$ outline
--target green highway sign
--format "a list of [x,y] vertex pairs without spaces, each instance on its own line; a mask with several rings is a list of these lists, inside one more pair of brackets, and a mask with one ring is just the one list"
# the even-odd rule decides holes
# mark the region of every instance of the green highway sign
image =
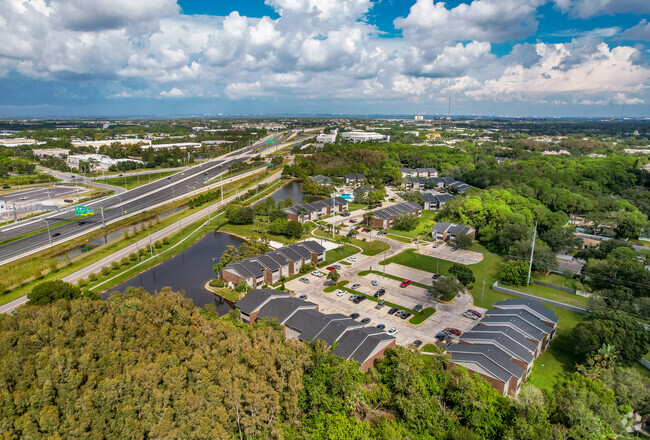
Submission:
[[88,208],[85,206],[80,205],[74,207],[75,211],[75,215],[86,215],[88,212]]

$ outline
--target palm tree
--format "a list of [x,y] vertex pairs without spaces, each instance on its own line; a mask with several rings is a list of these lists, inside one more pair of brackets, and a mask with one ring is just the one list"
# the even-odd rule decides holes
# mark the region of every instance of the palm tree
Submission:
[[221,278],[221,271],[223,267],[223,264],[220,262],[218,262],[213,265],[213,271],[217,276],[217,278]]
[[[375,214],[372,212],[368,212],[368,213],[364,215],[364,220],[367,220],[367,225],[370,226],[372,225],[372,221],[375,217]],[[372,231],[370,231],[369,236],[369,242],[371,242],[371,235]]]

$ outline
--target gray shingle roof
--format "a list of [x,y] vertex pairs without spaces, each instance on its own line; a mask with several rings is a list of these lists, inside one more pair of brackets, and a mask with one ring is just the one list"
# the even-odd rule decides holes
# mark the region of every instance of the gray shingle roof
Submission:
[[538,329],[519,317],[511,316],[485,315],[480,321],[479,325],[497,325],[501,326],[506,325],[511,325],[527,337],[537,341],[542,341],[544,337],[543,333]]
[[332,353],[336,355],[348,359],[350,359],[352,355],[369,335],[383,333],[383,331],[379,329],[371,327],[362,327],[364,328],[353,329],[346,332],[343,335],[339,340],[339,344]]
[[273,298],[289,297],[288,293],[269,289],[254,289],[235,304],[238,309],[242,312],[248,315],[256,311],[267,301]]
[[265,254],[256,257],[257,260],[268,269],[272,271],[274,271],[278,270],[281,266],[276,260],[272,258]]
[[302,333],[298,338],[306,342],[310,342],[315,338],[313,337],[332,321],[327,316],[322,313],[312,309],[307,310],[299,310],[286,321],[286,325]]
[[379,333],[367,337],[356,350],[352,353],[351,358],[362,364],[373,355],[374,355],[377,349],[387,345],[395,338],[385,333]]
[[508,326],[490,325],[479,325],[474,327],[470,333],[474,331],[479,331],[483,333],[497,333],[504,334],[527,350],[534,353],[538,346],[534,343],[527,339],[525,335],[521,332],[514,328]]
[[437,222],[433,227],[433,232],[442,233],[443,233],[449,229],[454,224],[447,222]]
[[544,324],[538,317],[527,311],[522,309],[504,309],[500,310],[496,309],[493,309],[486,312],[486,316],[514,316],[518,317],[522,319],[532,326],[536,328],[540,331],[546,334],[550,334],[550,329],[548,325]]
[[[471,362],[475,362],[485,370],[493,374],[495,378],[507,382],[513,376],[519,379],[524,378],[525,370],[513,362],[510,355],[501,349],[493,345],[482,344],[478,345],[459,344],[455,343],[448,347],[447,352],[452,354],[451,361],[460,361],[467,358]],[[500,368],[493,368],[497,366]]]
[[410,213],[421,210],[421,206],[417,203],[413,202],[400,202],[400,203],[373,211],[372,212],[375,216],[375,218],[385,220],[389,220],[403,214]]
[[[289,208],[285,208],[284,211],[295,214],[300,214],[304,209],[304,214],[320,211],[327,207],[332,207],[332,197],[327,199],[319,200],[313,202],[301,204],[296,204]],[[334,206],[336,207],[340,205],[347,205],[348,201],[340,197],[334,197]]]
[[510,299],[502,301],[495,302],[494,307],[511,307],[521,306],[526,307],[536,313],[538,317],[542,317],[546,320],[550,322],[556,323],[560,320],[553,311],[547,307],[536,301],[529,299]]
[[331,321],[320,333],[316,335],[315,339],[320,339],[326,342],[329,347],[334,342],[341,338],[342,335],[347,331],[352,328],[356,328],[362,326],[359,322],[345,317],[345,319],[339,319]]
[[512,356],[529,364],[534,361],[534,354],[530,351],[505,334],[504,333],[490,332],[485,332],[479,331],[476,327],[472,330],[462,335],[460,340],[469,342],[473,344],[495,344]]
[[288,297],[286,298],[281,298],[268,301],[260,310],[257,318],[269,318],[276,317],[280,323],[284,324],[287,319],[300,309],[313,309],[317,307],[317,304],[308,301],[304,301],[297,298]]

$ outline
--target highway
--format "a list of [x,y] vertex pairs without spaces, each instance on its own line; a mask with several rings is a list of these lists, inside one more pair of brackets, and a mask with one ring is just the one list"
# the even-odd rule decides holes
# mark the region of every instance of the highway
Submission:
[[13,192],[0,195],[0,200],[3,200],[7,202],[11,202],[27,204],[39,203],[50,199],[59,197],[77,192],[77,189],[73,187],[63,186],[53,186],[55,187],[37,188],[31,188],[20,191]]
[[[186,195],[204,186],[204,182],[226,171],[234,163],[247,160],[261,152],[251,152],[266,144],[266,139],[245,148],[231,152],[212,161],[206,162],[187,170],[129,191],[84,205],[93,210],[95,214],[78,218],[73,211],[54,213],[53,215],[19,223],[0,230],[0,242],[40,230],[45,230],[24,238],[13,241],[0,246],[0,264],[9,262],[30,254],[83,235],[101,226],[102,222],[101,208],[105,223],[116,221],[125,216]],[[271,138],[275,139],[283,138],[285,134],[280,132]],[[62,225],[56,225],[68,221]]]
[[[92,273],[96,273],[100,271],[102,267],[110,266],[113,261],[118,261],[134,252],[147,247],[151,241],[151,243],[173,234],[177,232],[179,228],[179,223],[175,223],[153,233],[150,237],[141,238],[137,243],[134,243],[122,249],[63,278],[63,281],[74,284],[82,278],[86,278]],[[192,223],[202,218],[215,211],[222,205],[220,201],[191,214],[182,220],[184,224]],[[26,294],[4,305],[0,305],[0,314],[5,313],[12,313],[18,307],[28,301]],[[282,171],[279,171],[253,187],[256,188],[261,184],[269,184],[281,178]],[[252,188],[247,188],[225,199],[223,204],[226,204],[250,190]],[[236,179],[241,176],[236,176],[230,179]],[[183,241],[188,239],[190,237],[186,237]]]

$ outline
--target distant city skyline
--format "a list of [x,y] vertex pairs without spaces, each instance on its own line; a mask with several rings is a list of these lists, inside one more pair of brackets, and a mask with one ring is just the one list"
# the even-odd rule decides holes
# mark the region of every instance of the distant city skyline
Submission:
[[488,0],[435,2],[431,0],[241,0],[237,2],[185,0],[93,0],[91,8],[85,0],[0,0],[0,117],[146,117],[224,115],[414,115],[446,115],[450,97],[452,115],[520,117],[650,117],[650,0]]

